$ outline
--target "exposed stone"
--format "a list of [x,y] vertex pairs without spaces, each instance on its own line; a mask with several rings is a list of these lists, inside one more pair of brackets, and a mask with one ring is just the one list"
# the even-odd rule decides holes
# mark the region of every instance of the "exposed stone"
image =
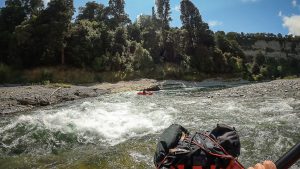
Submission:
[[99,96],[113,92],[119,92],[133,90],[141,90],[148,87],[157,85],[157,80],[142,79],[137,81],[121,82],[114,84],[105,83],[88,86],[71,86],[67,88],[51,86],[51,85],[42,86],[42,85],[25,86],[17,85],[10,85],[0,86],[0,114],[8,114],[25,111],[28,111],[36,107],[45,106],[51,105],[67,101],[70,101],[90,97],[95,97]]

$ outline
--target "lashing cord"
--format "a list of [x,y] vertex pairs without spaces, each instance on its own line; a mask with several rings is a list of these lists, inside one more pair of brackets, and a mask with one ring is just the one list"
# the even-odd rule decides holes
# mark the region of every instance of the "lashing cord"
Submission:
[[[184,139],[185,141],[189,141],[189,143],[193,143],[199,147],[201,149],[207,153],[213,156],[218,157],[224,159],[230,159],[236,161],[238,164],[239,165],[243,168],[245,168],[232,156],[219,144],[212,138],[207,134],[205,133],[206,134],[202,133],[198,133],[201,135],[207,138],[213,142],[217,147],[221,149],[224,154],[219,154],[213,153],[206,148],[204,148],[204,145],[197,143],[199,142],[191,141],[193,140],[188,138],[190,137],[185,137]],[[170,157],[171,153],[168,153],[165,157],[159,164],[156,169],[160,169],[161,165]],[[194,137],[193,135],[192,139]]]

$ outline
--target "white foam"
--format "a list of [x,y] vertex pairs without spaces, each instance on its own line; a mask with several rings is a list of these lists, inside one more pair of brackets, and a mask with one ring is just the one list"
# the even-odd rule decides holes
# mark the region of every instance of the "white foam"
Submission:
[[290,106],[288,102],[288,100],[277,100],[279,101],[269,102],[271,101],[266,101],[261,104],[262,107],[258,109],[261,113],[274,112],[287,112],[287,111],[289,112],[293,110],[293,107]]
[[111,144],[116,144],[135,136],[141,136],[156,132],[165,128],[172,123],[174,114],[177,110],[171,107],[165,108],[160,108],[156,110],[153,110],[155,105],[151,104],[149,108],[143,105],[139,106],[133,105],[129,102],[119,103],[99,103],[85,102],[76,107],[72,107],[61,110],[57,110],[54,112],[46,111],[32,115],[25,115],[21,116],[17,119],[17,123],[6,127],[11,128],[20,123],[32,124],[47,129],[54,131],[60,131],[66,133],[73,132],[78,133],[79,137],[83,137],[85,133],[91,133],[100,137]]
[[139,163],[143,162],[146,163],[152,162],[152,157],[148,156],[144,154],[139,153],[141,152],[135,152],[133,151],[128,154],[135,160],[133,161],[135,161]]

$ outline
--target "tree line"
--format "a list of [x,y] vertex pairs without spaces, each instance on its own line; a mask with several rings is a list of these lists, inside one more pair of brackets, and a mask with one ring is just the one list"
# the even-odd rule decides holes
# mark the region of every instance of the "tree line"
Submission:
[[[208,24],[204,22],[198,9],[190,0],[182,0],[180,4],[182,26],[179,28],[170,26],[171,16],[170,0],[156,0],[151,15],[140,15],[135,21],[131,21],[124,8],[125,0],[109,0],[108,6],[94,1],[88,2],[80,8],[76,18],[72,18],[75,10],[73,0],[51,0],[45,7],[42,0],[6,0],[4,7],[0,9],[0,63],[21,69],[29,69],[34,67],[63,65],[87,69],[100,72],[105,71],[152,71],[166,64],[171,64],[177,67],[183,72],[224,73],[241,73],[247,76],[251,75],[251,69],[247,68],[246,59],[240,45],[244,39],[256,37],[249,34],[214,32],[210,30]],[[275,37],[268,34],[263,38]]]

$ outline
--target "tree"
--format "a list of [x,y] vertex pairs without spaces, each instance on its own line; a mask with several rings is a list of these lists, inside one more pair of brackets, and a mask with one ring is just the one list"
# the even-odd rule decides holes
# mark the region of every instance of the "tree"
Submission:
[[157,19],[155,9],[155,7],[152,7],[152,19]]
[[68,35],[70,29],[72,16],[73,16],[74,9],[73,4],[73,0],[51,0],[48,4],[48,6],[41,14],[38,18],[36,24],[38,32],[36,32],[36,35],[43,38],[42,42],[43,46],[43,51],[41,56],[41,60],[43,64],[59,64],[57,63],[65,64],[64,50],[67,44],[65,40]]
[[138,24],[136,23],[134,23],[127,26],[129,40],[139,42],[139,44],[142,40],[141,34],[141,30]]
[[85,7],[79,7],[79,13],[77,17],[77,20],[81,20],[86,19],[92,21],[103,22],[107,22],[108,18],[108,10],[103,4],[99,4],[94,1],[92,2],[87,2],[85,5]]
[[24,8],[27,18],[32,18],[30,17],[38,16],[40,13],[44,8],[44,1],[42,0],[20,0],[22,3],[24,7]]
[[135,51],[134,54],[134,69],[137,70],[148,70],[153,67],[153,61],[151,55],[150,57],[150,53],[139,44],[138,43]]
[[257,54],[254,58],[254,64],[258,64],[259,66],[263,66],[266,62],[266,58],[264,54],[260,52],[260,53]]
[[9,52],[9,45],[11,38],[16,26],[18,25],[25,20],[26,14],[23,6],[22,5],[21,1],[17,0],[6,0],[5,3],[5,7],[1,8],[0,9],[0,62],[8,63],[9,57],[8,58]]
[[182,28],[187,30],[189,34],[190,44],[190,45],[194,47],[200,44],[206,46],[206,47],[210,47],[214,46],[214,42],[213,33],[209,28],[208,24],[202,21],[202,18],[199,11],[193,3],[189,0],[182,0],[181,3],[181,15],[180,17],[183,25]]
[[228,52],[228,53],[232,52],[232,46],[229,40],[226,38],[225,33],[226,32],[220,31],[218,32],[216,32],[215,35],[215,41],[217,46],[223,53]]
[[12,33],[17,25],[21,24],[26,18],[26,13],[25,8],[21,0],[6,0],[5,3],[5,7],[1,9],[1,25],[0,29],[2,30],[6,30]]
[[[24,21],[25,23],[24,24],[28,24],[28,20],[34,19],[39,15],[43,8],[43,1],[41,0],[6,0],[5,3],[6,6],[0,9],[0,62],[3,62],[9,64],[16,63],[16,60],[20,60],[20,55],[17,59],[16,57],[18,56],[12,56],[11,50],[14,54],[15,53],[17,52],[14,50],[19,50],[16,46],[16,37],[14,32],[15,32],[18,26],[23,24]],[[28,25],[25,26],[28,28]],[[30,41],[26,42],[29,43]]]
[[96,57],[99,57],[103,55],[105,50],[103,48],[101,36],[101,32],[104,27],[105,26],[101,25],[95,21],[90,21],[86,19],[84,20],[80,20],[72,26],[72,28],[70,32],[70,37],[67,38],[67,41],[68,45],[66,48],[66,56],[67,54],[66,62],[68,65],[72,65],[78,67],[87,67],[92,64]]
[[153,18],[153,19],[157,20],[160,32],[161,31],[162,40],[161,49],[161,53],[163,53],[165,52],[164,49],[166,45],[168,34],[168,30],[170,29],[169,22],[172,20],[170,16],[171,13],[170,8],[170,1],[168,0],[156,0],[157,14],[155,18]]
[[170,4],[170,0],[156,0],[157,11],[157,15],[158,19],[159,20],[161,24],[161,28],[164,30],[168,30],[170,28],[169,23],[172,20],[170,16],[171,12],[170,9],[171,11]]
[[114,38],[114,42],[113,47],[112,49],[114,53],[113,54],[119,53],[121,56],[125,51],[126,53],[126,48],[128,47],[127,38],[127,33],[126,29],[122,27],[118,27],[115,32]]
[[217,73],[226,73],[226,65],[227,67],[226,59],[225,59],[221,50],[217,48],[214,48],[213,57],[214,72]]
[[111,28],[117,28],[119,26],[123,26],[130,22],[130,20],[128,16],[125,12],[124,8],[125,4],[125,1],[123,0],[109,0],[109,12],[110,24]]
[[186,45],[185,53],[188,55],[192,56],[191,61],[192,59],[192,66],[198,70],[208,72],[213,69],[212,68],[212,57],[211,59],[212,52],[212,48],[215,44],[214,43],[213,32],[209,29],[208,24],[203,22],[199,11],[193,3],[189,0],[182,0],[181,3],[181,16],[180,16],[182,23],[182,29],[185,29],[187,32],[185,39],[187,40]]
[[258,75],[260,72],[260,68],[258,64],[256,63],[254,64],[253,64],[251,72],[253,73],[251,74]]
[[38,15],[43,8],[43,1],[41,0],[6,0],[5,3],[5,7],[1,9],[1,20],[3,25],[1,25],[0,29],[5,29],[9,31],[9,32],[13,32],[16,26],[20,25],[23,21],[33,16],[34,15]]

